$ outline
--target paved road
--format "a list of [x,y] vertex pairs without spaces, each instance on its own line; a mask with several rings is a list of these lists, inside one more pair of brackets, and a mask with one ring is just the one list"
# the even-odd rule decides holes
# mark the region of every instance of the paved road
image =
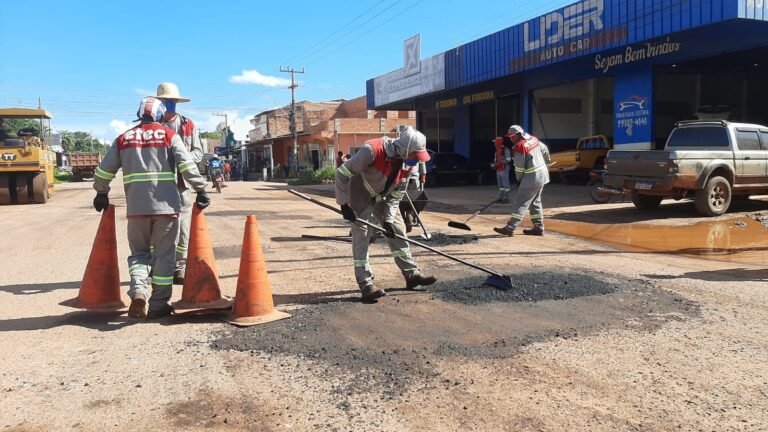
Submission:
[[[512,275],[517,289],[506,294],[481,286],[484,275],[423,251],[414,252],[420,265],[442,279],[429,292],[409,293],[383,245],[374,245],[370,253],[379,284],[391,292],[376,305],[358,303],[348,243],[300,240],[301,233],[344,236],[349,228],[332,213],[288,195],[283,184],[231,183],[206,211],[224,293],[234,295],[245,215],[256,213],[277,306],[294,314],[292,319],[248,329],[236,329],[211,317],[135,322],[122,315],[99,315],[71,310],[58,304],[76,295],[100,216],[89,206],[93,195],[90,183],[58,185],[54,199],[47,205],[0,207],[2,226],[0,293],[0,391],[0,427],[7,430],[515,430],[768,430],[768,294],[765,269],[753,266],[646,253],[625,253],[554,233],[543,238],[499,238],[490,229],[505,218],[501,211],[472,223],[477,242],[442,247],[447,251]],[[471,209],[494,196],[491,188],[435,189],[442,202],[452,198]],[[572,191],[553,187],[548,215],[584,211]],[[127,284],[124,202],[116,192],[121,279]],[[433,230],[448,232],[445,222],[467,213],[435,204],[448,213],[433,213],[424,218]],[[674,223],[689,223],[682,215]]]

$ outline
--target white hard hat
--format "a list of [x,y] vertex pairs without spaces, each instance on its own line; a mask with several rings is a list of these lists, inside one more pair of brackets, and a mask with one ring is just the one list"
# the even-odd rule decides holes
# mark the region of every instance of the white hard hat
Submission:
[[176,84],[169,82],[163,82],[158,85],[157,89],[157,93],[156,97],[161,99],[165,99],[174,100],[178,102],[188,102],[191,100],[180,96],[179,90]]

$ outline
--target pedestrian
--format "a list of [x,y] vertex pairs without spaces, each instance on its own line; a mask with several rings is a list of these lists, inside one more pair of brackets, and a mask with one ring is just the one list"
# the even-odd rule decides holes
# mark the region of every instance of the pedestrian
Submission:
[[[118,169],[122,168],[127,209],[128,239],[131,254],[128,258],[129,272],[131,280],[128,294],[131,299],[128,315],[133,318],[156,318],[168,315],[173,311],[168,303],[172,293],[175,255],[182,203],[176,182],[178,173],[197,192],[196,203],[202,209],[211,203],[205,191],[206,181],[199,173],[195,162],[180,136],[160,123],[165,113],[164,105],[159,99],[149,96],[142,100],[137,114],[141,123],[119,136],[111,145],[95,173],[94,189],[98,192],[92,204],[97,211],[102,211],[109,206],[110,181],[114,179]],[[149,268],[152,264],[151,297],[148,291]],[[149,312],[145,310],[149,302]]]
[[407,290],[429,285],[437,281],[436,277],[422,273],[412,257],[409,244],[396,236],[405,236],[403,222],[398,210],[400,201],[404,195],[408,177],[419,161],[429,161],[429,155],[426,150],[426,137],[411,127],[407,127],[397,139],[384,137],[367,141],[353,156],[336,170],[336,201],[340,206],[344,218],[352,223],[353,260],[356,280],[362,293],[363,300],[370,301],[385,295],[385,290],[374,286],[374,276],[369,262],[368,249],[372,231],[367,226],[353,223],[358,219],[376,223],[386,231],[387,241],[395,262],[405,278]]
[[[202,161],[204,153],[198,130],[194,121],[176,112],[176,103],[190,102],[190,99],[181,97],[178,87],[173,82],[163,82],[158,85],[156,91],[156,97],[162,101],[166,109],[166,113],[163,119],[163,125],[175,131],[178,134],[197,165]],[[179,220],[179,233],[176,248],[176,260],[173,283],[179,285],[183,285],[186,265],[192,208],[192,197],[189,184],[179,172],[177,176],[177,184],[181,200],[181,210]]]
[[524,132],[523,128],[518,125],[514,125],[509,128],[507,135],[513,147],[512,151],[513,161],[518,187],[512,203],[512,216],[504,227],[493,229],[497,233],[508,236],[513,236],[515,230],[522,220],[526,211],[530,210],[530,216],[534,226],[532,229],[524,229],[522,234],[543,236],[544,232],[543,208],[541,198],[543,188],[549,181],[548,167],[550,158],[547,146],[535,137]]
[[512,158],[511,149],[504,145],[504,138],[498,136],[493,142],[495,146],[495,153],[494,162],[490,165],[496,172],[498,191],[498,198],[496,202],[508,204],[509,200],[508,196],[510,191],[510,165]]
[[225,182],[226,182],[230,181],[231,177],[231,163],[229,160],[225,160],[224,163],[224,178]]
[[343,154],[344,155],[342,151],[338,151],[336,159],[336,168],[340,167],[343,163],[344,162],[343,158]]

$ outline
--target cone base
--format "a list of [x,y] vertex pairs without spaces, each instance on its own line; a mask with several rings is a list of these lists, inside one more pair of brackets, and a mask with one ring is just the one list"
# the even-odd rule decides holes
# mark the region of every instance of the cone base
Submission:
[[231,308],[234,300],[224,297],[217,300],[206,302],[194,302],[187,300],[180,300],[174,303],[173,304],[175,315],[195,314],[196,315],[208,313],[217,313]]
[[246,327],[261,324],[263,324],[291,317],[291,315],[287,313],[275,310],[262,316],[244,317],[237,317],[235,318],[231,317],[225,321],[233,325],[241,327]]
[[109,303],[94,305],[85,304],[77,297],[72,299],[61,302],[59,305],[96,312],[110,312],[123,311],[127,310],[127,305],[121,300]]

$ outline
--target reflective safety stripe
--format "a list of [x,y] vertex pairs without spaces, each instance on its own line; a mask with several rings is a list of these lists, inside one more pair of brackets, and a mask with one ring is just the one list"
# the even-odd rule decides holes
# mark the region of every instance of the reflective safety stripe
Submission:
[[188,161],[178,165],[179,169],[179,172],[183,173],[195,166],[195,162],[193,161]]
[[530,216],[531,219],[534,220],[538,220],[543,218],[543,214],[536,214],[532,213]]
[[542,168],[542,167],[546,167],[546,163],[543,163],[535,167],[525,169],[525,173],[532,173]]
[[182,253],[186,253],[188,251],[188,247],[178,246],[176,247],[176,251]]
[[506,188],[499,188],[499,191],[504,192],[508,192],[512,189]]
[[152,278],[152,283],[156,285],[172,285],[173,281],[173,276],[161,276],[153,275]]
[[144,271],[146,271],[148,266],[144,264],[136,264],[130,267],[129,268],[129,274],[131,274],[135,271],[139,270],[139,269],[143,268]]
[[110,173],[104,170],[99,167],[97,167],[95,171],[95,176],[96,176],[104,180],[110,181],[111,180],[115,178],[115,174],[114,173]]
[[515,213],[511,214],[511,218],[514,219],[521,220],[523,219],[523,215],[519,214],[513,214]]
[[155,249],[154,246],[150,246],[150,252],[154,252]]
[[515,167],[515,172],[525,172],[525,168],[523,168]]
[[364,177],[361,176],[364,186],[371,196],[371,197],[375,197],[378,202],[381,198],[375,190],[367,181]]
[[353,173],[346,167],[347,166],[341,165],[337,170],[339,173],[345,176],[350,178],[353,177]]
[[137,173],[126,175],[124,177],[124,184],[130,184],[136,182],[175,181],[176,181],[175,172],[148,172],[146,173]]
[[405,195],[406,194],[402,191],[395,191],[390,194],[390,195],[395,198],[398,199],[402,199]]
[[399,249],[401,250],[392,251],[392,256],[398,258],[396,257],[403,258],[410,258],[410,250],[408,249]]
[[365,260],[354,260],[354,266],[357,267],[364,267],[368,265],[368,261],[367,259]]

